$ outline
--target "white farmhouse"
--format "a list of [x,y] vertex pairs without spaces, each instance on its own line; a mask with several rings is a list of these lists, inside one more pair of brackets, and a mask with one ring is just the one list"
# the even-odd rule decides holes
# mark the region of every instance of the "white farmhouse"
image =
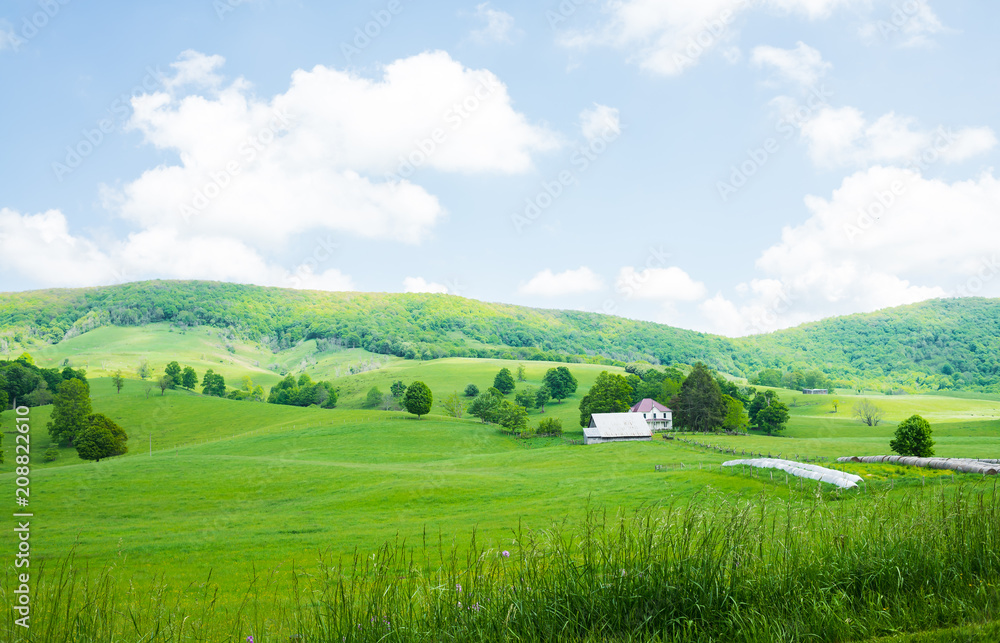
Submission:
[[631,413],[594,413],[591,417],[590,425],[584,429],[584,444],[595,444],[607,442],[634,441],[648,441],[652,439],[652,433],[648,425],[641,416]]
[[672,411],[662,404],[649,398],[645,398],[639,402],[630,409],[631,413],[641,414],[646,421],[652,431],[664,431],[673,429],[672,418]]

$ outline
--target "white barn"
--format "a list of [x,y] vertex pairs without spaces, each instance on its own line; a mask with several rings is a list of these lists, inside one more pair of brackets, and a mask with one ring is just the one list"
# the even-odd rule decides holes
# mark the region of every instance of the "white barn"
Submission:
[[652,439],[652,432],[646,421],[639,415],[630,413],[596,413],[592,414],[589,426],[584,429],[584,444],[592,444],[626,441],[648,441]]
[[656,401],[649,398],[645,398],[633,406],[630,410],[631,413],[641,414],[648,424],[653,432],[673,429],[671,409]]

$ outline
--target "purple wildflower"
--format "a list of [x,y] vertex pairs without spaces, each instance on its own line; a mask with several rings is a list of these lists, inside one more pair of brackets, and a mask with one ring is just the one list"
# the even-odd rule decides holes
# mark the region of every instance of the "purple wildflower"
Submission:
[[503,551],[502,552],[502,556],[505,558],[509,558],[510,554],[509,551],[505,550]]

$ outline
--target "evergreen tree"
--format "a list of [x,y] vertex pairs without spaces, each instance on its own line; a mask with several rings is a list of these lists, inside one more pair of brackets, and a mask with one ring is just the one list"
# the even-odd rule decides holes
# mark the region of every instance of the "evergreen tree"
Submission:
[[673,414],[674,425],[679,428],[705,432],[713,430],[721,426],[727,410],[718,384],[707,367],[699,361],[683,383],[680,391],[670,404]]
[[53,402],[54,406],[47,429],[54,442],[64,445],[72,445],[77,436],[88,424],[88,418],[92,412],[91,401],[89,395],[89,386],[81,380],[74,378],[63,382],[60,386]]
[[405,393],[407,389],[406,385],[401,381],[395,381],[390,387],[390,392],[393,397],[397,399],[401,398]]

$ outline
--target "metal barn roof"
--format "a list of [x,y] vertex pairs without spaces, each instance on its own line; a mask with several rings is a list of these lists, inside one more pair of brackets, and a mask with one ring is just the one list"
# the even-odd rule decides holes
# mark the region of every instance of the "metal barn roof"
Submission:
[[629,412],[627,413],[596,413],[592,414],[590,426],[583,429],[586,438],[601,438],[606,439],[636,437],[651,437],[652,433],[645,419],[640,415]]
[[630,408],[630,412],[637,413],[647,413],[655,411],[664,412],[673,412],[668,407],[650,398],[645,398]]

